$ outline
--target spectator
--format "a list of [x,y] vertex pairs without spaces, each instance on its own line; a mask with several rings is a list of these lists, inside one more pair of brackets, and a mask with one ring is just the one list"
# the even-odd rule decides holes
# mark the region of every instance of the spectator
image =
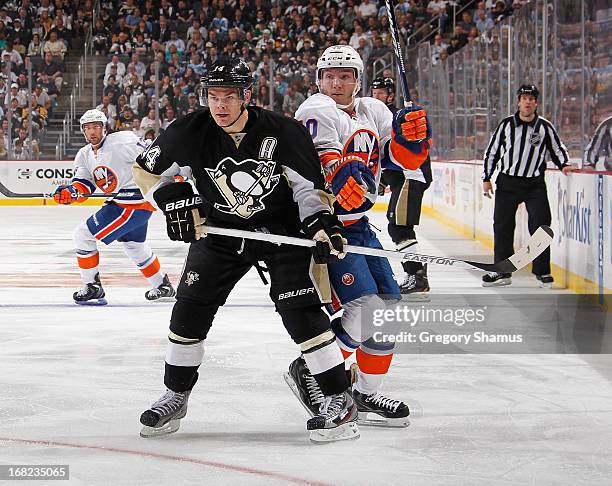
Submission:
[[366,18],[368,17],[377,15],[378,11],[377,7],[376,7],[375,3],[371,3],[370,0],[361,0],[361,2],[355,7],[355,11],[358,16],[362,18]]
[[49,32],[49,35],[56,33],[58,39],[62,41],[68,49],[71,45],[72,33],[70,29],[66,28],[63,18],[60,16],[55,19],[54,24],[52,28]]
[[32,39],[28,45],[27,54],[28,57],[34,57],[38,58],[42,60],[43,53],[42,46],[39,34],[33,34]]
[[105,55],[108,49],[109,45],[110,32],[103,22],[100,18],[98,18],[92,31],[93,46],[94,54],[97,55]]
[[41,84],[36,84],[33,96],[35,96],[37,105],[43,106],[49,113],[52,109],[52,102],[51,98],[48,94],[43,88]]
[[109,82],[109,79],[112,77],[114,81],[115,81],[117,85],[122,85],[123,81],[123,76],[119,75],[117,71],[117,66],[115,65],[111,65],[109,74],[104,76],[103,85],[104,87],[108,86]]
[[218,32],[223,34],[228,32],[229,28],[229,22],[227,18],[223,16],[222,10],[217,10],[214,18],[211,24],[211,28],[217,30]]
[[41,85],[43,89],[48,95],[51,99],[54,104],[59,96],[59,91],[57,88],[56,82],[54,80],[48,73],[43,71],[39,76],[37,82]]
[[441,52],[446,50],[449,46],[448,45],[440,34],[437,34],[434,39],[434,43],[431,48],[432,56],[432,62],[436,65],[439,61]]
[[453,36],[450,40],[450,44],[446,49],[447,54],[450,55],[459,50],[462,46],[458,37]]
[[[28,45],[31,37],[28,31],[23,28],[21,19],[18,16],[13,22],[13,28],[11,32],[11,38],[16,45],[18,40],[20,45]],[[20,52],[21,55],[24,55],[25,53]]]
[[462,13],[462,19],[459,23],[458,25],[462,27],[463,32],[469,33],[472,27],[475,27],[475,25],[472,18],[472,14],[468,11],[467,10]]
[[354,28],[354,32],[350,38],[349,45],[357,50],[360,45],[360,39],[364,38],[367,42],[369,40],[363,30],[362,26],[359,20],[355,20],[353,24]]
[[170,124],[176,120],[174,108],[173,110],[172,106],[167,106],[163,119],[161,126],[161,127],[164,131]]
[[116,129],[120,131],[127,130],[131,130],[133,122],[135,117],[132,107],[126,102],[117,118]]
[[175,46],[176,50],[181,57],[184,53],[186,48],[185,42],[179,38],[176,30],[172,30],[170,33],[170,39],[166,43],[166,53],[171,52],[169,47]]
[[115,42],[111,45],[110,52],[114,54],[117,54],[123,58],[126,58],[130,56],[132,52],[132,47],[131,43],[129,39],[129,35],[125,32],[121,31],[118,35]]
[[192,39],[195,32],[199,33],[199,39],[204,39],[207,37],[208,33],[205,27],[202,26],[198,18],[194,18],[191,23],[191,25],[188,29],[186,34],[186,38],[189,42]]
[[140,60],[140,55],[137,53],[133,53],[131,59],[131,63],[129,64],[133,65],[136,73],[141,79],[142,80],[146,74],[146,67],[144,63]]
[[8,152],[6,148],[6,140],[3,132],[0,128],[0,160],[8,160]]
[[477,15],[476,26],[480,33],[484,33],[488,31],[494,27],[495,23],[489,16],[488,18],[486,11],[480,10]]
[[108,96],[113,104],[117,104],[118,99],[120,94],[120,88],[116,84],[116,78],[112,75],[108,77],[107,82],[108,84],[104,87],[103,92],[103,96]]
[[283,99],[282,109],[285,116],[289,117],[293,117],[298,108],[305,100],[304,96],[299,90],[299,86],[295,83],[290,83],[284,96]]
[[32,160],[32,157],[28,149],[24,146],[22,140],[16,139],[14,144],[12,158],[14,160],[20,160],[24,161],[28,160]]
[[8,54],[10,62],[18,66],[24,63],[21,55],[14,48],[14,44],[12,40],[8,40],[5,48],[2,52],[2,60],[6,60],[5,56]]
[[122,62],[117,54],[114,54],[112,57],[110,62],[106,64],[105,71],[105,76],[108,76],[111,72],[112,66],[115,66],[117,74],[121,76],[125,75],[126,71],[126,65]]
[[44,53],[50,53],[52,57],[62,61],[66,53],[67,49],[66,44],[58,38],[58,33],[52,30],[49,34],[49,39],[44,43],[43,50]]
[[160,15],[158,23],[154,26],[152,34],[152,38],[157,41],[161,43],[167,42],[170,38],[170,30],[167,19],[164,15]]
[[141,123],[141,127],[147,126],[151,126],[155,127],[157,126],[155,114],[155,110],[154,108],[150,108],[146,116],[142,118]]
[[188,23],[189,25],[194,19],[194,10],[190,8],[184,0],[179,0],[178,4],[177,15],[177,21],[179,25],[183,24],[185,30]]
[[104,95],[102,98],[102,103],[95,108],[101,111],[104,111],[108,118],[116,118],[117,114],[116,108],[112,101],[111,97],[108,95]]
[[27,99],[26,92],[22,90],[19,90],[19,85],[16,83],[12,83],[10,87],[10,91],[6,93],[4,100],[4,106],[11,106],[11,101],[17,99],[17,107],[23,107],[27,106]]

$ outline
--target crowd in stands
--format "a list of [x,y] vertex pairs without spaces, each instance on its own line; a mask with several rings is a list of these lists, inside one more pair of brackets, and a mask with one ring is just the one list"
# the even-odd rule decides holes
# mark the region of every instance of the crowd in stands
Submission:
[[[0,45],[5,79],[0,79],[0,114],[4,139],[6,117],[12,117],[14,150],[21,157],[30,156],[19,132],[32,112],[36,136],[45,129],[46,121],[63,90],[64,59],[76,39],[83,39],[91,24],[93,53],[107,62],[99,83],[103,84],[98,108],[107,114],[112,130],[131,129],[142,135],[163,129],[175,119],[198,108],[197,86],[200,78],[220,56],[239,57],[250,63],[255,79],[253,103],[291,116],[305,98],[317,91],[315,83],[316,60],[327,46],[348,43],[360,52],[371,76],[372,60],[393,53],[385,2],[367,0],[99,0],[99,15],[92,21],[94,0],[15,0],[0,7]],[[397,24],[404,42],[423,40],[438,24],[444,28],[433,40],[436,59],[442,60],[491,27],[513,8],[502,1],[438,0],[397,0]],[[31,63],[36,85],[29,104],[27,99],[26,61]],[[451,23],[452,12],[472,3],[475,8],[464,11],[462,18]],[[155,98],[157,80],[159,99]],[[5,67],[10,60],[10,74]],[[447,32],[455,24],[455,32]]]
[[[46,128],[48,119],[64,89],[64,60],[75,38],[83,38],[90,21],[85,13],[88,9],[91,16],[91,6],[86,3],[79,8],[77,1],[63,0],[24,0],[0,2],[0,50],[1,54],[0,79],[0,159],[8,157],[9,142],[12,149],[12,159],[27,160],[38,158],[40,149],[39,141]],[[32,145],[29,139],[31,119]],[[28,81],[28,71],[33,76]],[[9,138],[9,124],[12,132]]]

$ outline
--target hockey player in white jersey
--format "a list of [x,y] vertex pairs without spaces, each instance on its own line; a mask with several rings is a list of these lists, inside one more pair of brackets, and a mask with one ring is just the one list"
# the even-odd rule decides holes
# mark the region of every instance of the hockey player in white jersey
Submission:
[[[399,111],[394,117],[383,102],[370,97],[357,98],[363,69],[362,59],[352,47],[340,45],[327,48],[317,63],[317,83],[320,92],[307,99],[298,109],[295,116],[308,128],[317,149],[327,182],[336,199],[334,210],[344,225],[342,234],[349,244],[378,248],[382,247],[369,225],[366,211],[375,204],[382,166],[395,165],[402,169],[416,169],[426,160],[431,140],[431,132],[424,110],[417,106]],[[367,309],[382,309],[387,303],[400,301],[400,292],[387,259],[348,254],[343,260],[328,264],[332,286],[343,309],[342,317],[332,320],[332,328],[345,359],[355,353],[358,369],[353,389],[353,397],[358,406],[360,423],[400,427],[408,425],[409,408],[404,402],[381,395],[379,389],[392,361],[393,345],[377,343],[369,336],[361,336],[361,314]],[[290,366],[286,381],[310,413],[315,413],[321,398],[303,360],[299,357]]]
[[73,294],[75,303],[86,305],[107,305],[98,270],[99,263],[98,240],[106,245],[120,240],[126,253],[153,287],[145,293],[146,300],[174,297],[175,291],[167,276],[161,269],[159,261],[151,249],[145,242],[149,218],[155,209],[143,197],[138,186],[134,183],[131,169],[137,157],[148,145],[129,130],[106,134],[107,118],[103,112],[93,109],[84,113],[80,120],[80,126],[87,142],[76,155],[74,176],[70,184],[57,186],[53,199],[59,204],[65,205],[86,200],[86,196],[99,189],[111,196],[101,208],[75,229],[73,236],[76,248],[77,260],[84,287]]

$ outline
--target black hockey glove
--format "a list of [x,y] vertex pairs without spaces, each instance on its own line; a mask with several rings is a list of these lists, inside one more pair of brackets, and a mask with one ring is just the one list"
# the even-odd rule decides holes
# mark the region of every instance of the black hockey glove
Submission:
[[200,215],[199,209],[202,202],[201,196],[195,194],[191,185],[185,182],[178,182],[161,187],[154,192],[153,196],[158,206],[164,213],[166,217],[168,235],[171,240],[191,243],[205,236],[202,226],[204,220]]
[[346,241],[341,235],[342,224],[335,215],[333,215],[326,211],[320,211],[306,218],[302,223],[303,230],[307,237],[315,241],[317,246],[310,247],[315,261],[317,264],[325,264],[335,260],[344,258],[343,246]]

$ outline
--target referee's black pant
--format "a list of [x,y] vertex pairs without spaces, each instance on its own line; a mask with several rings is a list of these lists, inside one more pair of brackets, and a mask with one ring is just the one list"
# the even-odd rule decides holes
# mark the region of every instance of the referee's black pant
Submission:
[[[496,263],[511,256],[514,252],[513,244],[516,218],[516,212],[520,203],[525,203],[528,215],[528,227],[530,234],[534,233],[540,225],[551,225],[551,213],[544,176],[531,178],[515,177],[499,173],[496,183],[494,214],[494,258]],[[531,272],[536,275],[545,275],[550,274],[550,247],[534,260]]]

